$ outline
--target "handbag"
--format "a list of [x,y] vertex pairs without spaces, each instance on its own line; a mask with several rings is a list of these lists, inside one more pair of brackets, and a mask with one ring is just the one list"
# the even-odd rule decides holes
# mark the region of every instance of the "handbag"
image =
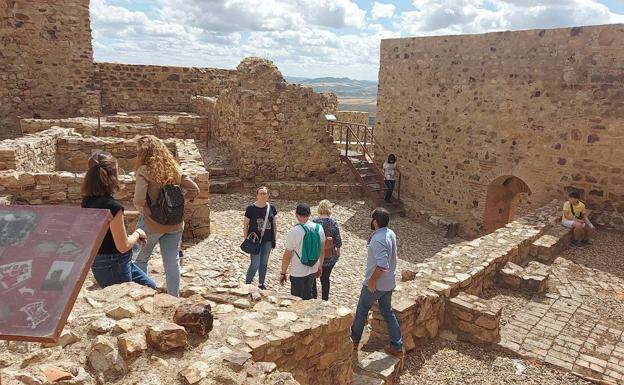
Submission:
[[267,201],[267,209],[261,231],[261,234],[259,238],[254,232],[251,232],[244,240],[240,246],[241,250],[246,253],[253,255],[256,255],[260,253],[261,242],[265,232],[270,210],[270,205]]

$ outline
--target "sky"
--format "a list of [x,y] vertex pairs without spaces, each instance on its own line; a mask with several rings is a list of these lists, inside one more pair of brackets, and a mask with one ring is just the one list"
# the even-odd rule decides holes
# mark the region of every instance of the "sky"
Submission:
[[624,0],[414,0],[384,1],[344,0],[91,0],[91,19],[95,60],[102,62],[229,68],[235,68],[244,56],[259,56],[272,60],[285,75],[310,78],[330,76],[377,81],[380,39],[402,37],[481,33],[494,31],[550,28],[601,24],[624,23]]

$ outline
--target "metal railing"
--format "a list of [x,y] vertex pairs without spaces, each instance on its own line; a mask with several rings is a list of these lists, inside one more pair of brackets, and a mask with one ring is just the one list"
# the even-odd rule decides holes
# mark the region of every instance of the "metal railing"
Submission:
[[[370,160],[381,181],[385,180],[383,171],[374,160],[369,151],[370,146],[379,146],[383,148],[375,139],[374,134],[374,128],[363,124],[338,121],[329,121],[327,127],[327,132],[333,137],[334,141],[338,140],[339,147],[342,155],[342,147],[344,144],[344,156],[348,158],[350,149],[354,144],[355,148],[355,152],[362,155]],[[396,185],[394,191],[397,200],[400,202],[402,175],[397,166],[396,171],[397,175],[396,180]]]

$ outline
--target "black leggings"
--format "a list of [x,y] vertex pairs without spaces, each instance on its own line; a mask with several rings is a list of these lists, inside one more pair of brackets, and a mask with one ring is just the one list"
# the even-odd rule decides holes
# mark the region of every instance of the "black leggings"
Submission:
[[[321,296],[323,300],[327,301],[329,296],[330,286],[330,275],[335,264],[332,264],[327,266],[323,266],[323,270],[322,274],[320,278],[322,289]],[[312,295],[314,299],[318,298],[316,279],[315,279],[313,287],[313,291]]]

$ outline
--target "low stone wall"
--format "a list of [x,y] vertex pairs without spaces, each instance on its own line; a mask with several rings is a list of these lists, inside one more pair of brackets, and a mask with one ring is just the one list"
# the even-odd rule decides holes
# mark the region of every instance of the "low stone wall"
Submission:
[[[15,171],[0,171],[0,195],[12,195],[16,202],[33,205],[50,204],[69,204],[76,205],[81,202],[81,186],[84,179],[84,172],[55,171],[39,172]],[[186,140],[170,140],[167,144],[177,155],[184,173],[194,180],[200,188],[200,194],[191,202],[185,204],[185,224],[184,239],[200,239],[210,235],[209,178],[208,172],[204,167],[201,155],[193,140]],[[89,154],[96,149],[100,149],[112,152],[116,156],[135,157],[136,149],[132,142],[117,138],[84,138],[79,137],[64,137],[59,139],[58,158],[59,166],[76,171],[85,170]],[[132,201],[135,183],[134,177],[128,175],[119,175],[121,189],[114,196],[128,208],[133,211]],[[126,171],[132,170],[132,158],[123,158],[129,167]],[[52,159],[51,164],[56,164]]]
[[369,113],[360,111],[336,111],[335,114],[337,121],[353,123],[360,124],[368,126],[369,124]]
[[73,130],[66,128],[55,127],[46,130],[36,135],[29,135],[12,140],[8,139],[0,142],[0,170],[33,171],[50,171],[54,170],[57,144],[58,137],[69,135]]
[[175,138],[180,139],[195,139],[205,142],[210,122],[207,117],[193,114],[183,113],[185,114],[165,115],[148,114],[138,115],[119,114],[101,118],[99,134],[97,118],[42,119],[24,119],[20,122],[25,133],[36,133],[48,129],[53,126],[57,126],[73,128],[78,133],[84,136],[120,137],[130,139],[138,135],[144,135],[151,134],[163,139]]
[[218,127],[219,120],[216,107],[217,97],[196,96],[191,98],[191,112],[202,116],[207,119],[207,124],[206,131],[207,139],[210,139],[212,135],[212,131]]
[[217,95],[231,84],[235,77],[236,71],[223,69],[145,65],[135,65],[108,63],[96,63],[96,76],[98,77],[101,95],[102,110],[106,113],[115,113],[121,111],[190,111],[190,105],[191,97],[198,95],[209,96]]
[[[111,153],[118,161],[118,167],[126,172],[132,172],[137,154],[136,143],[132,140],[120,138],[100,137],[89,137],[75,136],[73,137],[61,137],[57,140],[56,153],[56,166],[55,170],[61,171],[82,172],[86,170],[88,160],[93,153],[97,150],[105,151]],[[176,154],[176,146],[174,142],[168,141],[167,145],[174,155]]]
[[355,183],[313,182],[281,182],[278,181],[274,182],[255,183],[249,182],[244,183],[244,191],[251,191],[263,185],[268,187],[272,197],[276,198],[292,200],[311,200],[334,199],[342,199],[363,198],[365,195],[360,185]]
[[448,309],[446,320],[446,326],[457,335],[460,340],[467,341],[479,344],[492,344],[500,341],[500,322],[502,310],[501,305],[496,305],[473,295],[461,293],[455,297],[450,299]]
[[[299,301],[290,310],[294,313],[277,312],[277,320],[279,325],[280,313],[286,330],[274,331],[270,334],[255,340],[248,341],[253,359],[258,362],[275,362],[280,370],[290,372],[301,384],[328,385],[350,384],[353,372],[351,353],[353,348],[349,337],[353,317],[349,309],[343,308],[335,309],[318,301]],[[302,321],[296,324],[291,322],[297,320]]]
[[461,233],[461,227],[458,222],[442,213],[426,207],[423,204],[408,197],[401,196],[401,200],[408,216],[417,220],[422,223],[426,223],[433,228],[439,233],[446,237],[454,237]]
[[[444,302],[448,308],[448,300],[461,292],[478,295],[485,289],[493,286],[498,272],[509,262],[518,263],[527,258],[534,242],[553,226],[558,226],[560,219],[560,209],[562,202],[556,200],[524,217],[523,217],[492,233],[477,239],[448,246],[432,257],[416,265],[419,269],[413,273],[414,279],[401,283],[393,299],[398,318],[405,320],[400,327],[408,349],[413,348],[410,341],[418,342],[425,338],[436,337],[440,325],[443,325],[445,316]],[[373,322],[371,336],[386,341],[388,333],[384,322]],[[378,310],[374,310],[373,319],[383,320]]]
[[[85,136],[89,135],[93,136],[97,135],[97,129],[98,127],[97,118],[77,117],[79,118],[55,119],[22,119],[20,123],[24,134],[34,134],[48,129],[54,126],[73,128],[76,133]],[[101,117],[100,126],[102,136],[111,136],[131,138],[138,134],[142,135],[150,133],[151,125],[144,125],[140,128],[135,124],[107,123],[105,118]],[[111,132],[117,133],[112,136]]]

